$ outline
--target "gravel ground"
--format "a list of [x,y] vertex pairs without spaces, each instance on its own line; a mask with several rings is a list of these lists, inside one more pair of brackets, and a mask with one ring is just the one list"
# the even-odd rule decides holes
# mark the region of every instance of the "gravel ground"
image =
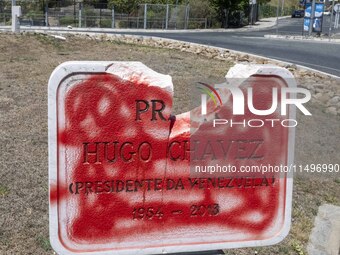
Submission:
[[[22,35],[0,34],[0,184],[0,254],[53,254],[48,241],[48,177],[47,154],[47,84],[49,76],[56,66],[65,61],[74,60],[109,60],[140,61],[158,72],[172,75],[175,88],[174,105],[174,114],[189,110],[189,86],[198,81],[219,83],[233,63],[232,61],[212,59],[203,56],[171,49],[162,49],[116,42],[89,40],[73,37],[69,37],[64,41],[41,35]],[[293,223],[291,233],[281,244],[269,247],[227,250],[226,254],[306,254],[305,249],[318,207],[324,203],[340,205],[340,174],[324,175],[299,174],[295,179],[293,205]],[[326,113],[324,107],[312,101],[308,106],[314,116],[310,118],[298,115],[299,125],[297,129],[295,158],[297,164],[320,163],[340,163],[339,142],[340,127],[339,122],[340,117]]]

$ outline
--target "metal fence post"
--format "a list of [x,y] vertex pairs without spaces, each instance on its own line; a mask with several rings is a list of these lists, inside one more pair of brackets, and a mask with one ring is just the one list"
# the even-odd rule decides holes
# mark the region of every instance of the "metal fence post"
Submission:
[[115,28],[115,14],[114,5],[112,8],[112,26],[110,27]]
[[334,6],[334,0],[332,2],[331,15],[330,19],[329,32],[328,37],[329,35],[329,41],[331,38],[332,24],[333,20]]
[[76,4],[75,0],[73,0],[73,26],[75,26],[76,22]]
[[175,29],[177,29],[177,21],[178,7],[178,0],[176,0],[175,16]]
[[280,0],[278,0],[276,14],[277,15],[276,20],[276,35],[278,35],[278,33],[279,27],[278,29],[279,23],[279,10]]
[[184,25],[184,29],[187,29],[188,27],[189,12],[189,3],[187,6],[186,4],[185,11]]
[[145,4],[144,7],[144,29],[147,29],[147,4]]
[[251,2],[250,15],[250,25],[253,25],[254,24],[253,19],[253,12],[254,14],[253,8],[254,6],[253,1],[249,1]]
[[169,15],[169,4],[167,4],[166,7],[166,18],[165,29],[168,29],[168,25]]
[[78,21],[78,25],[80,29],[82,26],[82,4],[83,3],[79,2],[79,10]]
[[48,6],[46,1],[45,14],[45,26],[48,27],[49,26],[48,21]]
[[99,15],[100,13],[99,22],[99,28],[103,27],[102,26],[102,6],[100,6]]

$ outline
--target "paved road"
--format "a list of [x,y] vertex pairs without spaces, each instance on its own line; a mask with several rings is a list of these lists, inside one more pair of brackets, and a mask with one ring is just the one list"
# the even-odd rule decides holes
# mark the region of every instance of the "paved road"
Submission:
[[[303,31],[303,18],[299,18],[291,19],[293,18],[289,18],[287,19],[283,19],[279,20],[278,32],[279,34],[288,35],[302,35],[307,33]],[[329,27],[331,15],[327,16],[324,16],[323,20],[322,29],[322,34],[328,34],[329,32]],[[276,26],[272,28],[265,31],[264,32],[266,33],[270,33],[275,34],[277,29],[276,30]],[[340,33],[340,28],[336,29],[332,28],[331,33]],[[333,15],[333,23],[335,18]]]
[[[325,42],[282,40],[269,39],[263,38],[264,34],[276,34],[276,27],[261,31],[233,32],[205,32],[187,33],[183,32],[175,33],[153,32],[122,32],[125,34],[136,34],[161,37],[202,44],[215,46],[254,54],[306,66],[312,68],[335,75],[340,76],[340,44],[334,44]],[[302,34],[302,25],[303,19],[290,19],[281,20],[279,24],[279,33],[286,34]],[[325,28],[328,32],[328,27]]]

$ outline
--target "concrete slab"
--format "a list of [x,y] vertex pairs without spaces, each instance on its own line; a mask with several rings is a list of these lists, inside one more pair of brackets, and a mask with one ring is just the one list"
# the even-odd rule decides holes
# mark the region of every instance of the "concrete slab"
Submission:
[[309,255],[340,255],[340,206],[325,204],[321,206],[320,205],[317,217],[315,219],[314,227],[310,236],[309,243],[307,249]]

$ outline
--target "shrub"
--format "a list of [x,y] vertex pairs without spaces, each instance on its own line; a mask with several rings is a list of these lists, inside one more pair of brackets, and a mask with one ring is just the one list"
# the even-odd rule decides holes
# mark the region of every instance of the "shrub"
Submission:
[[74,22],[74,17],[72,16],[63,16],[65,17],[61,17],[59,20],[59,24],[62,26],[69,26],[67,25],[75,26],[76,24]]
[[110,19],[102,19],[100,22],[100,27],[103,28],[111,28],[112,26],[112,20]]

